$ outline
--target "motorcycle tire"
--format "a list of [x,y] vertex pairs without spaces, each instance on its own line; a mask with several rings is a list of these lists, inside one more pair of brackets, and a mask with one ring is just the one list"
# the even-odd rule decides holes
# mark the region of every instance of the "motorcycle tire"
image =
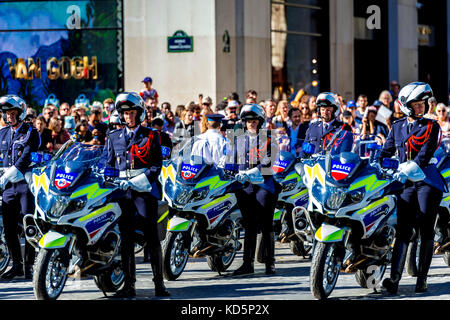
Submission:
[[207,263],[211,270],[217,272],[221,272],[225,271],[230,267],[233,262],[236,255],[236,251],[232,251],[234,252],[231,252],[227,255],[219,255],[207,256]]
[[[67,271],[69,264],[69,256],[66,249],[41,249],[38,254],[34,265],[33,278],[33,288],[35,296],[37,300],[56,300],[62,292],[66,282],[68,274]],[[51,280],[47,284],[47,279]]]
[[106,271],[101,274],[95,276],[95,282],[97,286],[101,291],[106,292],[117,292],[122,285],[124,281],[124,275],[123,270],[119,267],[114,268],[116,269],[111,269]]
[[7,248],[6,240],[5,240],[3,232],[2,232],[0,236],[0,275],[4,273],[8,267],[11,258],[8,247]]
[[[363,270],[357,270],[355,277],[358,284],[363,288],[375,288],[378,283],[380,283],[385,273],[387,267],[386,265],[382,265],[382,266],[378,268],[376,273],[369,273]],[[368,280],[370,280],[370,283],[368,283]]]
[[407,254],[406,263],[406,270],[409,275],[413,277],[417,277],[418,269],[418,261],[420,246],[420,238],[418,241],[417,239],[409,243]]
[[163,275],[166,280],[176,280],[182,273],[187,263],[189,257],[191,240],[188,232],[168,232],[167,236],[163,242],[162,248],[163,260]]
[[450,253],[449,251],[445,251],[443,257],[444,261],[447,265],[448,266],[450,267]]
[[290,248],[293,254],[297,256],[301,256],[304,257],[308,254],[307,253],[301,240],[291,240],[289,243]]
[[[339,276],[342,259],[343,254],[339,251],[338,243],[329,243],[317,242],[312,259],[310,271],[310,288],[311,292],[316,299],[323,300],[327,298],[333,291]],[[327,284],[324,288],[325,280]]]

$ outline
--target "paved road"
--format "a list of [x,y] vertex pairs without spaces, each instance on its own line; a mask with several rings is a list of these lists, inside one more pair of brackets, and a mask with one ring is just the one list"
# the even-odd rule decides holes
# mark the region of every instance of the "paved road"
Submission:
[[[239,302],[253,300],[269,301],[280,300],[314,300],[309,288],[309,271],[310,261],[293,255],[287,244],[276,243],[276,274],[270,276],[264,275],[264,264],[255,263],[255,274],[250,276],[231,277],[231,272],[241,265],[242,251],[238,254],[228,273],[220,275],[210,270],[205,259],[191,259],[181,277],[175,281],[165,282],[172,295],[168,298],[155,298],[154,293],[150,263],[142,263],[142,255],[137,255],[137,296],[135,300],[183,300],[214,301],[223,300]],[[450,267],[446,266],[441,256],[434,256],[430,272],[429,282],[429,292],[422,294],[414,294],[415,279],[404,273],[397,296],[390,296],[385,293],[375,293],[371,290],[360,288],[355,279],[354,274],[341,274],[339,278],[335,289],[330,297],[331,300],[431,300],[450,300]],[[97,288],[92,278],[78,280],[69,280],[59,300],[109,300]],[[0,300],[34,300],[31,282],[20,279],[12,282],[0,282]]]

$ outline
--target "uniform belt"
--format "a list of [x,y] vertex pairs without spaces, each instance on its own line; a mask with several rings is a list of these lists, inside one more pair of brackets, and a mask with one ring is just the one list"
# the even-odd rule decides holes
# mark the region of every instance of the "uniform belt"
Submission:
[[144,168],[140,169],[129,169],[121,171],[120,172],[119,177],[122,178],[132,178],[143,173],[147,170],[147,168]]

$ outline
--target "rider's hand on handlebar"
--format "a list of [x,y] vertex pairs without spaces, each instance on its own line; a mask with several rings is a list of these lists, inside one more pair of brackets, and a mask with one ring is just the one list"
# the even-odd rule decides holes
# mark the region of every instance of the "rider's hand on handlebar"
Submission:
[[248,181],[249,181],[249,178],[247,174],[243,172],[239,173],[238,172],[235,176],[235,179],[239,182],[243,184]]
[[119,188],[122,190],[126,191],[126,190],[130,188],[130,184],[129,180],[116,180],[115,183],[117,183]]
[[400,181],[398,182],[405,183],[407,181],[408,177],[406,174],[400,171],[398,172],[396,172],[393,176],[394,179]]

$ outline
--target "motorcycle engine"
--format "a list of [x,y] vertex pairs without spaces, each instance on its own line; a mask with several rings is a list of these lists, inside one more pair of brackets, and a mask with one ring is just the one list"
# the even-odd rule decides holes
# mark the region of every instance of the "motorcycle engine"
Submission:
[[373,244],[375,248],[384,250],[389,248],[393,243],[395,238],[396,231],[395,230],[392,226],[386,225],[379,230],[379,231],[376,235],[373,241]]
[[219,226],[218,227],[216,231],[216,234],[221,237],[230,237],[231,233],[232,234],[234,227],[234,223],[232,220],[228,219],[227,219]]
[[114,251],[118,248],[119,243],[120,235],[114,231],[110,231],[94,246],[88,248],[88,258],[93,261],[100,263],[108,263],[114,255]]

